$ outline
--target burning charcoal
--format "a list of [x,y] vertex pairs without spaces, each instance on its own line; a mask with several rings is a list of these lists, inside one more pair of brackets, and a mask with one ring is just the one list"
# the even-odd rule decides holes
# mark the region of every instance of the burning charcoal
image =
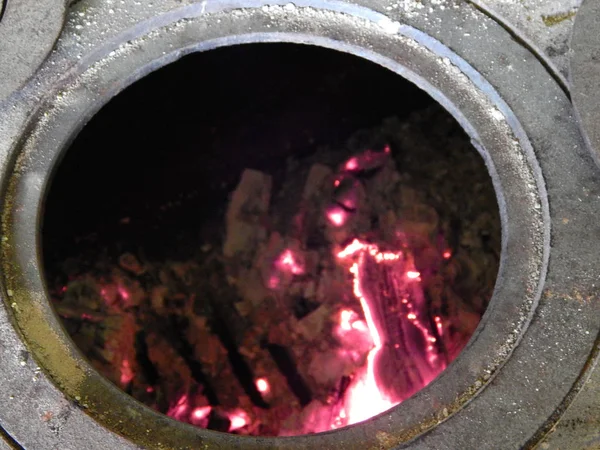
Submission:
[[[221,217],[212,217],[194,233],[196,256],[181,260],[147,261],[141,256],[124,253],[116,264],[107,251],[99,252],[91,264],[81,256],[61,265],[54,303],[70,334],[93,366],[140,401],[177,419],[201,427],[238,434],[279,436],[326,431],[360,421],[391,407],[428,383],[466,344],[485,309],[495,283],[500,247],[500,231],[493,191],[478,156],[465,156],[469,140],[438,124],[435,112],[422,111],[405,120],[395,119],[361,133],[340,149],[322,148],[272,173],[281,183],[276,200],[270,206],[272,182],[268,174],[246,169],[229,200],[220,206],[225,212],[225,237]],[[382,142],[389,142],[398,152],[383,149]],[[119,244],[118,248],[136,248]]]
[[384,150],[380,152],[375,152],[371,150],[367,150],[358,155],[353,156],[346,161],[342,166],[340,171],[355,174],[363,174],[375,171],[380,168],[389,161],[391,152],[389,146],[386,146]]
[[331,309],[326,305],[320,305],[317,309],[296,322],[295,328],[295,332],[308,340],[314,340],[322,333],[331,315]]
[[138,330],[137,324],[134,316],[130,314],[124,314],[126,315],[112,316],[107,317],[103,323],[105,327],[103,334],[104,345],[101,353],[103,357],[114,369],[109,375],[109,379],[118,385],[125,386],[131,382],[137,369],[137,365],[135,351],[135,337]]
[[280,435],[284,436],[291,435],[317,433],[331,430],[331,427],[334,408],[318,400],[314,400],[303,409],[301,413],[290,416],[284,423]]
[[161,387],[168,399],[178,398],[183,393],[188,393],[193,383],[192,375],[190,369],[181,356],[161,334],[154,332],[148,332],[146,336],[146,343],[148,350],[148,357],[159,374]]
[[125,309],[133,306],[137,306],[146,300],[147,296],[139,281],[131,278],[125,274],[121,269],[114,269],[111,274],[113,283],[115,287],[115,298],[111,305],[112,306]]
[[[355,180],[349,180],[347,186],[350,187],[344,189],[332,198],[331,202],[327,205],[323,213],[323,217],[327,226],[327,236],[331,243],[341,244],[352,236],[356,236],[370,231],[371,219],[371,207],[367,198],[367,194],[362,183]],[[348,178],[338,174],[342,180]],[[347,202],[347,205],[339,202]]]
[[344,376],[351,374],[356,367],[346,359],[340,357],[338,351],[332,351],[325,353],[317,353],[311,362],[308,372],[309,374],[318,384],[326,386],[335,386],[342,378]]
[[216,378],[219,374],[228,363],[228,355],[219,338],[212,333],[207,324],[207,319],[204,317],[194,317],[187,328],[186,336],[189,343],[193,346],[195,359],[201,362],[203,367],[205,367],[205,374]]
[[294,281],[306,274],[306,268],[305,253],[301,250],[301,246],[300,242],[294,239],[288,239],[285,243],[278,239],[271,238],[268,247],[264,248],[260,256],[257,260],[260,267],[264,285],[272,292],[278,294],[279,299],[283,297],[282,293],[291,286]]
[[307,298],[302,296],[299,296],[293,299],[293,311],[294,315],[297,319],[301,319],[305,317],[309,314],[317,309],[320,305],[319,303],[312,301]]
[[258,243],[265,238],[265,232],[262,222],[268,212],[271,192],[271,177],[254,170],[247,169],[243,172],[240,182],[231,197],[226,216],[227,235],[223,247],[223,252],[226,257],[232,257],[238,254],[246,254],[253,251]]

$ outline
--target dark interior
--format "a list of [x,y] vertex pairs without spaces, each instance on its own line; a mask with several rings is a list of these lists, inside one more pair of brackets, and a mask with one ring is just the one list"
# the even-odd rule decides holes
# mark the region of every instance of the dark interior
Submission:
[[48,265],[72,255],[75,236],[83,243],[93,233],[108,243],[119,241],[142,245],[156,257],[173,256],[185,257],[191,249],[184,241],[200,228],[205,217],[215,213],[235,186],[242,168],[250,167],[275,173],[290,155],[307,155],[321,146],[340,146],[354,131],[373,126],[390,116],[403,116],[434,103],[430,96],[395,74],[361,58],[317,47],[282,44],[256,44],[223,48],[208,52],[192,54],[141,79],[112,100],[84,127],[59,165],[47,197],[43,228],[44,254]]

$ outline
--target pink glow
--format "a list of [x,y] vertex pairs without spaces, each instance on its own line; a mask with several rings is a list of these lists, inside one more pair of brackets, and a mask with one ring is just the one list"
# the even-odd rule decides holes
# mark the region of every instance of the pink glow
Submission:
[[280,269],[290,272],[295,275],[304,274],[304,269],[297,261],[294,255],[290,249],[286,249],[279,257],[276,264]]
[[372,312],[369,304],[363,293],[360,278],[360,267],[364,258],[364,254],[360,254],[358,258],[358,262],[354,262],[350,268],[350,271],[353,275],[353,291],[355,296],[359,299],[374,346],[369,352],[367,358],[366,370],[357,376],[356,380],[348,390],[348,395],[346,400],[347,408],[344,415],[347,415],[347,424],[352,424],[363,421],[392,407],[396,402],[386,396],[380,389],[376,380],[375,367],[375,359],[382,348],[382,342],[381,335],[373,319]]
[[147,394],[148,393],[152,393],[154,392],[154,388],[152,386],[148,386],[146,389]]
[[208,417],[212,410],[212,406],[202,406],[204,407],[199,407],[194,409],[191,415],[192,421],[195,425],[198,421],[199,422]]
[[326,213],[327,217],[331,224],[337,227],[344,225],[348,218],[349,214],[340,207],[338,206],[332,206]]
[[268,287],[271,289],[276,289],[279,285],[279,278],[275,275],[271,275],[269,278],[268,283]]
[[346,162],[344,167],[345,167],[346,170],[351,171],[357,170],[359,168],[358,159],[355,157],[353,157]]
[[[436,342],[437,340],[431,333],[428,327],[422,323],[414,312],[410,312],[407,317],[411,322],[420,332],[426,342],[430,342],[426,349],[426,358],[428,363],[432,366],[438,365],[438,356],[436,348],[432,344]],[[438,373],[434,371],[429,371],[428,373],[422,374],[424,377],[425,385],[429,383]],[[412,310],[413,306],[409,301],[408,308]],[[437,315],[434,319],[437,328],[437,322]],[[445,368],[445,364],[441,364],[441,369]]]
[[334,186],[337,187],[339,186],[341,182],[339,181],[341,180],[337,179],[334,181]]
[[[352,322],[352,310],[342,310],[340,314],[340,329],[346,330],[350,327],[356,329],[362,326],[370,335],[373,345],[367,356],[366,366],[358,372],[348,389],[343,409],[333,421],[332,428],[355,423],[365,420],[390,408],[403,400],[402,393],[392,394],[391,386],[380,384],[377,372],[382,366],[381,358],[386,358],[384,348],[390,346],[399,349],[401,344],[388,342],[385,328],[380,329],[381,324],[375,320],[371,304],[372,300],[368,294],[369,290],[363,286],[364,276],[368,277],[364,270],[368,257],[376,263],[391,266],[392,274],[398,272],[398,276],[405,274],[411,281],[420,278],[420,273],[412,269],[410,260],[404,259],[402,251],[392,252],[382,252],[377,245],[355,239],[335,255],[342,261],[352,257],[349,271],[352,275],[352,287],[354,295],[360,303],[366,323],[358,320]],[[420,320],[418,311],[409,298],[402,298],[399,302],[407,312],[405,317],[408,321],[423,337],[424,346],[420,347],[424,353],[424,360],[421,364],[421,374],[425,386],[446,366],[438,360],[437,350],[434,346],[436,339]]]
[[270,386],[266,378],[258,378],[255,383],[257,390],[261,393],[266,394],[270,392]]
[[344,346],[340,353],[340,358],[343,359],[349,358],[353,361],[358,361],[361,357],[360,353],[354,350],[358,347],[364,349],[369,349],[373,345],[371,336],[367,324],[360,317],[358,313],[350,309],[344,309],[339,312],[338,326],[334,328],[335,335],[340,339]]
[[343,259],[349,256],[351,256],[360,251],[366,248],[366,245],[361,242],[357,239],[354,239],[346,248],[337,254],[337,258]]
[[386,145],[383,150],[378,152],[370,150],[366,150],[360,154],[349,159],[343,164],[341,170],[348,172],[356,172],[373,169],[383,166],[391,153],[391,149],[389,145]]
[[417,279],[420,277],[420,273],[416,271],[408,271],[406,274],[409,279]]
[[117,289],[118,292],[121,297],[124,301],[128,301],[130,299],[130,295],[128,291],[123,287],[122,286],[118,286]]
[[351,319],[354,314],[355,313],[351,310],[342,310],[340,314],[340,327],[344,330],[348,331],[352,329]]
[[442,319],[438,316],[435,316],[434,319],[436,326],[437,331],[439,336],[442,336],[443,334],[443,326],[441,320]]
[[352,322],[352,329],[363,332],[368,332],[369,330],[367,325],[364,321],[360,320],[359,320]]
[[444,251],[442,255],[444,259],[450,259],[452,255],[452,254],[450,250],[445,250],[447,251]]
[[241,428],[245,426],[249,423],[249,419],[248,414],[241,410],[237,410],[229,415],[230,425],[229,432],[234,431]]
[[184,421],[185,416],[188,412],[189,408],[188,399],[187,395],[182,395],[176,403],[168,409],[166,415],[174,418],[178,420]]
[[391,252],[377,252],[371,256],[374,256],[378,263],[380,262],[387,261],[394,261],[400,259],[402,255],[402,252],[393,253]]
[[134,374],[130,365],[129,361],[125,358],[122,362],[121,367],[121,375],[120,380],[121,384],[125,386],[130,383],[133,379],[134,378]]
[[266,286],[270,289],[278,289],[287,278],[285,274],[300,275],[305,274],[305,269],[301,259],[295,252],[288,248],[281,252],[274,262],[272,268],[272,272],[268,275],[268,279],[266,281]]

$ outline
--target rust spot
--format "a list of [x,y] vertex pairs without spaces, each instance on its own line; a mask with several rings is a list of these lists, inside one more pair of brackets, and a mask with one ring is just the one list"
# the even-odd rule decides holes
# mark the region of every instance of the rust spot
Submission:
[[568,12],[559,13],[551,15],[542,15],[542,20],[546,26],[550,27],[558,24],[575,16],[576,11],[566,11]]

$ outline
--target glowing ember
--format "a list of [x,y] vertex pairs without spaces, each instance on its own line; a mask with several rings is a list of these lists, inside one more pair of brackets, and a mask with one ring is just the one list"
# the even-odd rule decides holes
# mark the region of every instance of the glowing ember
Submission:
[[349,216],[349,213],[345,211],[342,207],[335,205],[329,209],[326,213],[328,219],[331,224],[337,227],[340,227],[345,224]]
[[346,170],[351,171],[357,170],[359,168],[358,159],[355,157],[353,157],[346,162],[345,166],[344,166]]
[[375,376],[375,359],[382,348],[382,342],[381,337],[373,318],[370,306],[363,294],[360,279],[359,270],[359,266],[364,256],[361,254],[359,258],[359,262],[354,262],[349,271],[354,275],[353,282],[355,296],[359,299],[374,346],[368,354],[366,370],[358,377],[356,383],[350,388],[347,400],[348,408],[347,414],[348,418],[348,424],[360,422],[388,409],[395,403],[390,399],[379,389]]
[[265,394],[269,392],[270,390],[270,386],[266,378],[260,378],[256,380],[256,387],[259,392]]
[[130,295],[129,293],[124,287],[120,286],[117,289],[118,292],[121,297],[124,301],[128,301],[130,297]]
[[355,313],[351,310],[342,310],[340,314],[340,325],[343,330],[349,330],[353,327],[352,326],[350,321],[354,314]]
[[297,261],[294,255],[290,249],[286,249],[280,256],[276,262],[276,266],[283,270],[288,271],[295,275],[298,275],[304,273],[304,269]]
[[125,386],[129,384],[133,379],[134,378],[134,374],[129,362],[126,358],[122,361],[121,368],[121,375],[120,380],[121,384]]
[[368,247],[357,239],[354,239],[346,248],[337,254],[338,258],[342,259],[355,254],[356,253]]
[[[421,351],[418,346],[407,350],[418,355],[422,351],[425,355],[425,361],[412,361],[419,366],[423,384],[412,389],[419,389],[432,380],[446,364],[439,361],[437,350],[433,345],[437,340],[419,318],[419,314],[412,301],[405,297],[395,297],[404,289],[418,296],[418,291],[403,288],[396,276],[404,273],[410,279],[417,280],[421,274],[409,267],[410,261],[405,258],[402,252],[382,252],[377,245],[355,239],[336,255],[342,261],[353,258],[349,270],[352,275],[353,293],[359,301],[373,345],[367,356],[366,367],[359,373],[355,374],[355,378],[348,388],[343,409],[334,421],[334,428],[343,425],[351,424],[365,420],[394,406],[413,393],[412,391],[398,392],[393,384],[394,380],[386,372],[388,366],[393,368],[395,363],[393,351],[388,349],[401,350],[401,345],[389,340],[394,339],[386,322],[386,313],[378,303],[382,301],[398,302],[407,310],[405,317],[424,342],[425,347]],[[397,294],[386,294],[386,290],[380,292],[378,287],[370,284],[377,282],[374,273],[380,273],[398,290]],[[343,309],[340,313],[340,328],[345,331],[360,322],[351,323],[353,311]],[[378,265],[383,265],[382,272],[373,272]],[[411,333],[410,328],[406,328],[404,333]]]
[[371,150],[367,150],[359,155],[353,157],[346,161],[342,167],[342,171],[351,172],[370,171],[368,170],[376,169],[384,165],[389,158],[391,151],[390,145],[386,145],[382,152],[376,152]]
[[268,282],[267,284],[270,289],[276,289],[279,285],[279,278],[275,275],[271,275],[269,278]]
[[[231,194],[225,217],[227,226],[221,249],[217,236],[203,234],[202,259],[162,263],[118,257],[119,268],[104,271],[71,287],[59,277],[57,306],[60,316],[75,321],[85,320],[79,340],[103,338],[106,343],[99,354],[111,356],[110,378],[148,406],[184,422],[200,427],[246,435],[289,436],[323,432],[366,420],[399,404],[429,383],[460,350],[464,334],[461,325],[472,322],[475,315],[464,298],[470,295],[456,266],[447,262],[453,257],[454,228],[449,220],[455,217],[437,204],[431,205],[407,172],[398,171],[389,144],[379,149],[352,154],[310,155],[310,168],[300,165],[282,178],[278,170],[276,191],[287,194],[273,197],[273,176],[255,170],[245,169],[238,188]],[[220,230],[220,218],[207,223],[207,230]],[[81,296],[81,310],[73,307]],[[455,293],[454,278],[461,289]],[[94,326],[101,332],[89,333]]]
[[174,418],[178,420],[183,420],[189,410],[188,397],[187,395],[182,395],[179,399],[173,406],[169,408],[166,414],[167,415]]
[[231,432],[237,430],[246,426],[249,422],[249,418],[246,412],[239,410],[229,414],[229,418],[230,422],[229,431]]
[[352,329],[359,331],[364,332],[368,331],[368,327],[364,321],[358,320],[352,323]]
[[439,316],[435,316],[434,319],[436,326],[437,331],[439,336],[442,336],[443,334],[443,326],[441,322],[441,318]]
[[212,408],[211,406],[206,406],[202,407],[199,407],[194,409],[191,415],[192,419],[195,421],[201,421],[209,416],[210,412],[211,412]]
[[420,273],[416,271],[408,271],[407,273],[407,277],[411,279],[418,279],[420,275]]

